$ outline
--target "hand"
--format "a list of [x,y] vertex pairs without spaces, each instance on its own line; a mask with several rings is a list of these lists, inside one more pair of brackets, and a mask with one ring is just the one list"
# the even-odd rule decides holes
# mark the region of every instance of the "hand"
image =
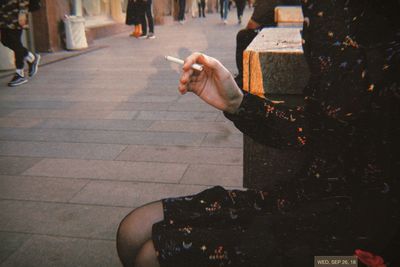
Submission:
[[[241,103],[243,98],[243,95],[233,78],[230,72],[216,59],[200,53],[194,53],[187,58],[186,58],[183,67],[183,72],[180,79],[179,90],[182,95],[190,91],[199,96],[202,100],[220,110],[233,113],[237,110]],[[192,69],[191,65],[195,63],[203,65],[203,71],[199,72]]]
[[27,26],[27,14],[23,13],[20,13],[18,17],[18,21],[19,25],[23,28]]

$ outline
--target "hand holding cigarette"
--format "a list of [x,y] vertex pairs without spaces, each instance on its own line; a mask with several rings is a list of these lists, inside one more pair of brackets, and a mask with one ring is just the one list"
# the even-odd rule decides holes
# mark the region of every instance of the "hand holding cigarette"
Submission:
[[186,58],[185,61],[171,57],[166,57],[167,60],[183,65],[178,91],[182,94],[189,92],[192,92],[200,97],[204,101],[217,109],[231,113],[234,113],[240,105],[243,95],[236,83],[231,73],[216,59],[200,53],[194,53]]
[[[165,59],[168,61],[182,65],[184,65],[184,60],[170,56],[165,56]],[[192,65],[192,67],[193,69],[201,72],[203,70],[203,66],[200,65],[195,63],[195,64]]]

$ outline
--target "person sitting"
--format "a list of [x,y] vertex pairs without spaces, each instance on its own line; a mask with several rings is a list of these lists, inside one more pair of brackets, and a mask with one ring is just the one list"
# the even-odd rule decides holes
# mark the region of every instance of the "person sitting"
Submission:
[[298,5],[300,4],[298,0],[257,0],[254,5],[254,9],[252,15],[247,24],[245,28],[239,31],[236,36],[236,65],[238,70],[238,74],[236,75],[235,80],[242,89],[243,85],[243,52],[252,41],[257,35],[260,30],[265,27],[272,27],[276,26],[276,23],[274,17],[275,16],[274,11],[276,6],[281,5]]
[[[261,190],[228,190],[218,186],[210,188],[195,195],[163,199],[135,209],[121,221],[117,235],[118,254],[124,266],[194,266],[240,266],[263,267],[267,266],[304,267],[314,266],[314,255],[356,255],[362,266],[399,266],[400,179],[398,173],[400,159],[398,150],[400,131],[399,119],[400,111],[400,23],[397,12],[400,8],[399,1],[362,0],[332,1],[304,0],[302,4],[305,21],[302,33],[304,54],[311,72],[310,79],[304,91],[304,104],[295,108],[247,93],[243,94],[229,71],[216,59],[200,53],[195,53],[186,58],[178,89],[181,94],[191,92],[210,105],[220,110],[244,133],[261,143],[280,148],[305,151],[307,159],[294,179],[277,181],[275,185]],[[195,63],[203,65],[203,72],[195,71],[190,67]]]

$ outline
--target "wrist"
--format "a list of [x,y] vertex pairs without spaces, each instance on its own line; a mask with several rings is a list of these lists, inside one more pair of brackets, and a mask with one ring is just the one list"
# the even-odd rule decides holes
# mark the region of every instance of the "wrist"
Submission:
[[226,109],[225,111],[231,114],[235,114],[239,108],[241,104],[243,99],[243,95],[241,91],[239,91],[236,97],[235,97],[230,101],[229,105]]

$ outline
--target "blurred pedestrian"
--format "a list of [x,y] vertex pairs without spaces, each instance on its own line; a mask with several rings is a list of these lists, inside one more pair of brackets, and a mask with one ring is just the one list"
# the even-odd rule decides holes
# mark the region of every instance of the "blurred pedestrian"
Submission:
[[[142,3],[140,4],[140,8],[143,9],[140,13],[140,20],[142,28],[142,33],[140,37],[138,38],[144,38],[153,39],[155,38],[154,29],[154,22],[152,12],[152,0],[142,0]],[[147,23],[149,28],[149,32],[147,35]]]
[[235,0],[237,11],[238,24],[241,24],[242,22],[243,13],[245,8],[246,2],[246,0]]
[[227,25],[227,18],[229,10],[228,7],[229,9],[229,0],[219,0],[220,6],[220,13],[221,19],[225,25],[226,23]]
[[183,24],[185,19],[185,14],[186,0],[178,0],[179,9],[178,18],[179,23]]
[[204,0],[197,0],[198,7],[199,17],[205,17],[205,11],[206,1]]
[[144,11],[142,10],[141,10],[139,1],[142,1],[140,0],[129,0],[128,3],[126,15],[126,23],[127,25],[131,25],[135,26],[133,32],[129,35],[137,38],[142,35],[142,25],[141,25],[139,17],[140,17],[140,12]]
[[8,85],[12,87],[21,85],[27,83],[28,79],[26,78],[24,70],[25,62],[26,61],[29,67],[28,72],[29,77],[33,77],[37,73],[40,60],[40,55],[32,52],[23,46],[21,39],[23,29],[28,27],[29,0],[0,0],[0,33],[1,43],[5,46],[13,50],[14,54],[16,70],[14,76]]

